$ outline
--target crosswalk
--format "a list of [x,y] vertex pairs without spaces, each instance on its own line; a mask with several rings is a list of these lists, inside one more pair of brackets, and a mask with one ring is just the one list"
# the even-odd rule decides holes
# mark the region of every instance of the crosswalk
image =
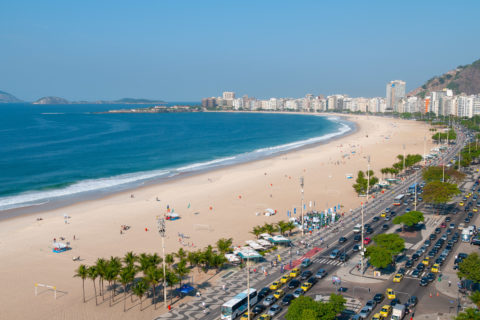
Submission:
[[[407,270],[405,273],[405,277],[407,277],[415,279],[417,278],[411,276],[413,272],[416,269],[410,269],[412,270]],[[428,273],[428,271],[424,271],[419,274],[418,279],[419,279],[427,275]]]
[[332,259],[319,257],[319,258],[314,259],[313,261],[316,263],[322,264],[326,264],[330,265],[339,266],[344,264],[344,262],[340,262],[342,261]]

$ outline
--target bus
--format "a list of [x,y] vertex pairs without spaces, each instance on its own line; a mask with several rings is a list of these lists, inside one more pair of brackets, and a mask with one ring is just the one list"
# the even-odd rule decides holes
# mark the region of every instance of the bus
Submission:
[[404,194],[399,194],[401,195],[396,196],[394,199],[393,205],[397,206],[401,205],[404,197]]
[[417,183],[413,183],[408,189],[408,193],[411,195],[415,194],[416,190],[418,192],[420,188],[419,184]]
[[247,310],[248,298],[248,292],[250,292],[250,307],[257,303],[258,296],[257,295],[257,290],[254,288],[250,288],[250,289],[242,291],[233,298],[222,305],[221,310],[221,319],[226,319],[230,320],[234,319],[240,315]]

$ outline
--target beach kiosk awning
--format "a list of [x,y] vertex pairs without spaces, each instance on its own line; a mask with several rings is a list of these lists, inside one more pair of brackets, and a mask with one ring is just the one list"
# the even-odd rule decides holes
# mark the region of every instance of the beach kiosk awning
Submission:
[[274,236],[269,239],[268,240],[275,244],[286,244],[290,243],[290,240],[280,235],[275,235],[277,236]]
[[261,259],[262,257],[257,251],[252,249],[253,248],[246,247],[242,247],[237,253],[238,256],[243,259],[248,259],[252,260]]
[[266,233],[262,233],[261,235],[260,233],[260,238],[262,238],[268,240],[273,237],[272,236],[272,235]]

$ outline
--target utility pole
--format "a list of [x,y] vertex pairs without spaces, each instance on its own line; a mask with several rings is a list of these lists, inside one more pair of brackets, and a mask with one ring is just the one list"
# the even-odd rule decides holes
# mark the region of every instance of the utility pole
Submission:
[[363,277],[364,263],[364,231],[363,233],[364,225],[364,205],[362,201],[361,206],[361,225],[362,223],[361,230],[361,277]]
[[167,301],[166,280],[166,276],[165,255],[165,243],[164,241],[166,232],[165,219],[160,216],[157,216],[157,223],[158,231],[162,239],[162,248],[163,254],[162,252],[163,258],[163,280],[164,300],[164,305],[166,309],[167,307]]
[[[364,264],[364,214],[364,206],[362,201],[361,220],[361,273],[362,271],[361,275],[363,278]],[[367,162],[368,160],[367,169],[367,194],[366,201],[368,204],[369,198],[369,191],[370,171],[370,156],[367,156]],[[366,204],[365,206],[365,212],[366,210]]]
[[403,168],[404,172],[406,171],[405,166],[405,144],[403,144]]
[[424,167],[426,167],[426,133],[424,136],[424,146],[423,153],[424,163]]
[[250,320],[250,282],[249,275],[250,271],[249,266],[249,256],[247,256],[247,314],[248,318],[246,319]]
[[302,235],[304,235],[305,234],[304,229],[304,177],[300,177],[301,196],[301,210],[302,228]]

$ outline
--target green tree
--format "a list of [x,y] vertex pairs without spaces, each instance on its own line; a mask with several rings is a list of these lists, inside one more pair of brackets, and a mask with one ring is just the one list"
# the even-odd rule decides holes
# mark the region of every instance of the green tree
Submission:
[[377,268],[384,268],[388,266],[388,265],[392,263],[392,254],[386,248],[375,245],[371,245],[366,248],[366,251],[365,256],[369,258],[370,264]]
[[127,285],[133,281],[135,273],[134,272],[134,268],[133,266],[129,264],[124,268],[120,271],[118,278],[120,283],[122,284],[124,292],[124,313],[126,310],[127,290]]
[[143,310],[142,305],[142,299],[146,292],[148,288],[148,285],[144,279],[142,279],[136,283],[132,289],[133,293],[140,299],[140,308],[141,312]]
[[254,234],[258,240],[259,237],[261,233],[262,234],[264,231],[262,227],[263,226],[255,226],[250,233]]
[[276,230],[276,229],[273,224],[271,224],[265,223],[262,228],[263,228],[263,232],[265,232],[269,234],[273,234]]
[[465,259],[459,264],[458,270],[457,274],[459,278],[471,280],[478,283],[480,282],[480,256],[476,253],[472,253]]
[[411,211],[399,216],[398,216],[393,219],[393,223],[396,224],[402,224],[410,227],[419,223],[420,222],[424,221],[424,216],[422,212],[418,211]]
[[346,300],[340,295],[331,294],[328,302],[316,302],[311,298],[306,296],[302,296],[292,301],[292,302],[285,316],[286,320],[315,320],[313,319],[331,320],[335,319],[338,314],[345,309]]
[[107,265],[107,261],[106,260],[102,258],[98,258],[95,265],[96,267],[99,279],[99,284],[100,294],[102,297],[102,301],[104,301],[104,289],[103,282],[106,269]]
[[165,263],[169,266],[167,267],[171,267],[171,266],[174,262],[174,258],[173,254],[169,254],[165,255]]
[[177,252],[176,254],[175,252],[175,257],[176,257],[180,260],[185,259],[187,255],[186,251],[182,248],[179,248]]
[[146,283],[152,286],[153,298],[154,309],[156,310],[156,285],[159,283],[160,279],[163,279],[163,272],[155,266],[151,266],[147,271],[144,279],[145,279]]
[[424,187],[423,196],[424,200],[429,203],[438,204],[444,204],[450,201],[452,198],[454,196],[461,193],[457,186],[457,185],[445,182],[438,181],[434,181],[429,183]]
[[87,271],[88,278],[92,280],[94,288],[95,300],[97,306],[98,304],[97,299],[96,284],[96,280],[98,276],[98,272],[97,271],[96,266],[90,266]]
[[480,320],[480,314],[479,310],[472,308],[467,308],[462,312],[458,314],[459,315],[454,318],[457,320]]
[[182,259],[174,266],[174,270],[178,277],[180,282],[180,286],[182,284],[182,280],[185,276],[189,274],[190,270],[188,269],[186,265],[187,261],[186,259]]
[[216,242],[216,246],[220,252],[220,253],[225,254],[229,252],[231,252],[231,247],[233,243],[233,239],[231,238],[225,239],[227,238],[221,238]]
[[381,247],[385,249],[392,255],[394,255],[400,253],[405,247],[405,240],[402,238],[397,234],[377,234],[373,239],[377,246]]
[[115,288],[114,288],[113,284],[117,278],[117,277],[119,273],[119,269],[117,269],[115,265],[111,265],[110,262],[107,265],[105,272],[104,277],[107,281],[111,290],[110,300],[109,302],[109,306],[111,306],[112,300],[113,302]]
[[85,280],[88,276],[88,268],[83,264],[81,264],[77,269],[75,274],[74,277],[78,277],[82,279],[83,298],[83,302],[85,303],[86,302],[85,297],[85,289],[84,284]]
[[121,260],[119,257],[114,257],[112,256],[109,261],[108,264],[109,268],[112,269],[113,274],[114,274],[112,290],[112,300],[113,302],[115,297],[116,291],[116,285],[117,277],[120,272],[122,267]]
[[423,170],[422,174],[423,178],[427,183],[435,181],[440,181],[444,178],[446,182],[454,183],[458,183],[465,178],[465,174],[464,174],[453,168],[444,168],[441,166],[431,166]]
[[353,187],[359,196],[360,195],[366,194],[368,187],[372,188],[378,181],[378,178],[374,176],[374,174],[373,170],[371,170],[367,172],[360,171],[358,172],[356,182],[353,186]]
[[134,266],[134,265],[137,260],[137,255],[131,251],[126,253],[123,259],[123,261],[127,266],[132,265],[130,266]]
[[480,291],[474,291],[469,297],[469,299],[478,307],[476,308],[480,308]]
[[171,270],[166,270],[166,280],[167,284],[170,288],[171,304],[173,301],[173,295],[174,297],[173,290],[173,286],[177,284],[179,281],[179,279],[175,272],[174,272]]

